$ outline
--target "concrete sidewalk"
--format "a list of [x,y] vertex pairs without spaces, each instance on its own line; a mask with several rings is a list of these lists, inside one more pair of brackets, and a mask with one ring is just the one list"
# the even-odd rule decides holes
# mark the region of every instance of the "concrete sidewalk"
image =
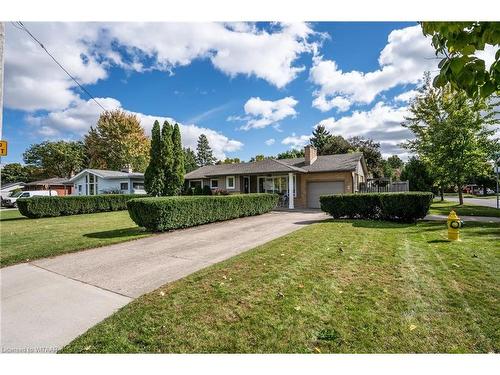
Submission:
[[231,257],[312,223],[329,218],[323,212],[312,211],[282,211],[217,223],[161,234],[138,240],[39,260],[29,263],[4,268],[0,270],[2,284],[1,309],[1,348],[2,352],[15,351],[54,351],[60,348],[133,299],[166,283],[183,277],[198,270]]
[[[500,223],[500,218],[496,217],[492,217],[472,216],[460,216],[460,219],[464,221],[465,222],[475,222],[496,223]],[[428,215],[422,220],[426,220],[441,221],[446,222],[448,216],[444,215]]]

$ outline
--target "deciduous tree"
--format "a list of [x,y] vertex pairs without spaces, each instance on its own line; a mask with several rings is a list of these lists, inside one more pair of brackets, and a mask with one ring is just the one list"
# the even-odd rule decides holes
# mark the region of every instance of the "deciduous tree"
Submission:
[[85,165],[85,157],[84,146],[82,142],[64,141],[45,141],[41,143],[32,145],[23,153],[23,159],[26,164],[41,168],[48,177],[63,177],[68,178],[82,169]]
[[113,111],[106,111],[101,114],[95,127],[91,127],[89,132],[84,139],[86,152],[89,157],[89,167],[102,169],[119,170],[129,164],[135,171],[144,172],[149,162],[149,152],[150,142],[144,131],[136,115],[125,112],[121,110],[115,110]]
[[499,148],[498,141],[491,138],[494,133],[494,125],[499,122],[494,118],[497,113],[494,109],[496,103],[492,103],[480,97],[469,98],[464,90],[456,91],[450,85],[440,88],[433,88],[427,75],[425,83],[420,93],[412,103],[409,109],[410,114],[403,125],[413,132],[415,139],[406,143],[405,147],[419,155],[420,159],[429,165],[440,186],[452,183],[458,188],[460,204],[463,204],[462,189],[468,178],[474,173],[484,174],[490,167],[488,160],[495,150]]
[[[453,89],[459,89],[465,91],[470,98],[480,96],[484,98],[500,91],[500,23],[496,22],[421,22],[424,35],[432,37],[432,43],[436,51],[436,55],[443,56],[439,64],[440,72],[434,80],[435,87],[443,87],[449,83]],[[485,60],[479,56],[478,51],[483,51],[486,45],[494,46],[495,52],[494,61],[488,69],[485,65]]]

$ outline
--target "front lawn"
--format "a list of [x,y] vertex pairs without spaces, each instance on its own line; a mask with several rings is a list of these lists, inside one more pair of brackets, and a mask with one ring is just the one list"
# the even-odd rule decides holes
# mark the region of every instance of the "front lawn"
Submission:
[[439,201],[435,200],[432,205],[430,209],[429,214],[445,215],[448,216],[451,210],[455,210],[460,217],[460,215],[469,216],[500,217],[500,210],[495,208],[476,205],[464,202],[464,205],[459,205],[459,202],[445,201]]
[[0,242],[1,246],[0,261],[2,267],[13,264],[39,258],[47,257],[89,248],[121,242],[150,235],[138,228],[129,216],[128,211],[122,211],[37,219],[29,219],[21,215],[18,210],[1,210],[0,215]]
[[500,296],[500,230],[499,225],[470,223],[462,232],[463,242],[447,242],[444,222],[421,222],[416,225],[362,221],[328,221],[309,226],[165,286],[134,301],[65,347],[62,352],[231,352],[317,353],[340,352],[346,353],[415,352],[499,352],[500,348],[498,303]]

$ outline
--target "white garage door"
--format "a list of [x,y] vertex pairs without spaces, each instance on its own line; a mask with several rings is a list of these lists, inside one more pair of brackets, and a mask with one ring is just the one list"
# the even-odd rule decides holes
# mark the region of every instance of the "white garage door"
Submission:
[[323,195],[342,193],[344,192],[344,182],[340,181],[330,181],[328,182],[309,182],[307,187],[308,207],[311,208],[320,208],[320,204],[319,197]]

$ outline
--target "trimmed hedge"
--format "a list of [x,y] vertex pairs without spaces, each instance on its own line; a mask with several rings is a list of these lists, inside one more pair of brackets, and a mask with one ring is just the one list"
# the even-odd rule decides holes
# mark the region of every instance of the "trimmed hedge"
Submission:
[[334,218],[369,219],[408,222],[414,222],[418,219],[423,218],[427,215],[434,195],[430,192],[403,192],[401,193],[380,193],[344,194],[326,195],[320,197],[321,209],[329,214]]
[[127,204],[130,216],[136,224],[151,231],[164,231],[195,226],[213,222],[266,213],[275,208],[278,202],[278,194],[271,194],[259,193],[257,194],[243,194],[223,196],[184,196],[149,198],[142,198],[130,200]]
[[92,213],[123,210],[127,210],[127,201],[138,197],[143,197],[146,195],[128,194],[101,194],[103,195],[83,196],[37,196],[29,198],[22,198],[17,200],[18,207],[21,214],[29,218],[53,217]]

